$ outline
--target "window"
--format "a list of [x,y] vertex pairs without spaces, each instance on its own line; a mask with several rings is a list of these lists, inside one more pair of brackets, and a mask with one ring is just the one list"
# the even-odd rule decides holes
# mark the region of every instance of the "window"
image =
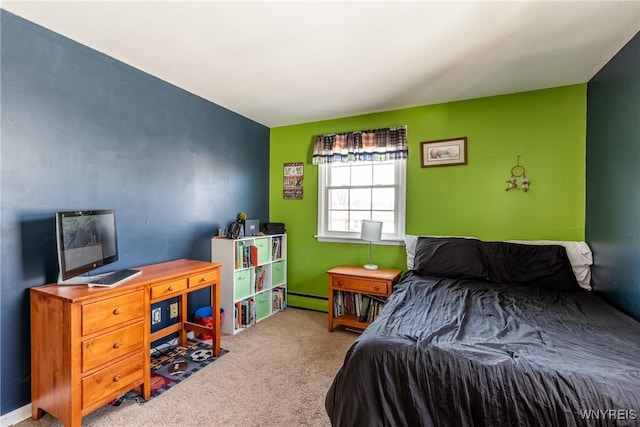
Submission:
[[383,221],[382,240],[402,241],[405,230],[405,201],[406,159],[385,161],[319,164],[318,215],[318,241],[343,241],[351,239],[359,239],[362,219],[369,219]]

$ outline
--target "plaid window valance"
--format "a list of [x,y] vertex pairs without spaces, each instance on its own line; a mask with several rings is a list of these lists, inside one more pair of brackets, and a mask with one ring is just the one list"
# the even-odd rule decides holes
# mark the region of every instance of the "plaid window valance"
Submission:
[[313,152],[312,165],[337,162],[376,161],[382,161],[404,159],[408,158],[408,147],[406,135],[407,126],[398,126],[400,127],[385,128],[324,135],[317,136]]

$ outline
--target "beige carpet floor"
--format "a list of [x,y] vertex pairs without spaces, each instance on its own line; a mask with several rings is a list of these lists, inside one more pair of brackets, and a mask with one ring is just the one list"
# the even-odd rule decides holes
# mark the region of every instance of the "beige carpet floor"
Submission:
[[[327,313],[289,308],[260,322],[254,326],[234,336],[222,335],[221,344],[230,352],[157,397],[141,405],[134,400],[126,400],[118,407],[106,406],[84,417],[81,425],[94,427],[165,426],[331,426],[324,408],[325,395],[349,347],[359,335],[339,328],[332,333],[327,332]],[[62,426],[60,422],[48,414],[36,422],[29,418],[15,425],[22,427],[45,427]]]

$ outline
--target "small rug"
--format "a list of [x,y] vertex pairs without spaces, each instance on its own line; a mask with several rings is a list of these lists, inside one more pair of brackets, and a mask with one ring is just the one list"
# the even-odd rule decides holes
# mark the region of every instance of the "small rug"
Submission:
[[[221,348],[220,357],[214,357],[212,354],[211,345],[200,341],[188,341],[186,346],[177,346],[163,353],[154,353],[151,357],[151,395],[149,400],[156,397],[219,358],[228,352],[228,350]],[[113,406],[117,406],[125,399],[134,399],[141,403],[146,402],[141,396],[140,386],[132,390],[111,403]]]

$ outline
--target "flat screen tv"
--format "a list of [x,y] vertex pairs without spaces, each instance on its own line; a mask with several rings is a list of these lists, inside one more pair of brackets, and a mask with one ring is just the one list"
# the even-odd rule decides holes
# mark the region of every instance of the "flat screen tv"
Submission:
[[118,260],[115,210],[88,210],[86,211],[70,211],[56,212],[56,235],[59,270],[58,284],[73,284],[86,283],[86,278],[78,277],[93,270]]

